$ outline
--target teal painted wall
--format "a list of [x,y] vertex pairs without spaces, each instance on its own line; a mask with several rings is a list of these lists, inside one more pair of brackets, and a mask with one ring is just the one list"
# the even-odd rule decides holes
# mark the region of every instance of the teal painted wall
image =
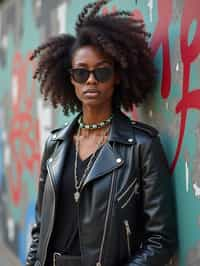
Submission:
[[[18,258],[19,265],[23,265],[30,240],[30,228],[34,220],[34,211],[41,154],[45,138],[51,128],[62,125],[69,118],[65,118],[60,110],[53,111],[49,105],[43,102],[39,92],[39,87],[31,78],[34,66],[28,59],[31,52],[37,45],[46,40],[49,36],[64,32],[74,33],[73,26],[77,15],[80,10],[89,1],[83,0],[59,1],[47,0],[7,0],[0,7],[0,241],[5,244],[9,255]],[[178,260],[175,264],[181,266],[200,266],[200,167],[198,161],[200,157],[200,36],[200,0],[113,0],[102,12],[108,12],[120,8],[131,10],[136,16],[144,19],[147,30],[153,33],[150,42],[153,50],[158,71],[159,80],[154,95],[150,98],[139,108],[129,115],[135,118],[156,126],[160,131],[161,139],[171,167],[176,195],[179,232],[179,253]]]

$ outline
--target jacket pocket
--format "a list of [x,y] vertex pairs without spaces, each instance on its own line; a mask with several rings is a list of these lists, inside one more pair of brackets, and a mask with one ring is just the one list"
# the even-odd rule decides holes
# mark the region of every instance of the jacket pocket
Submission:
[[130,202],[134,195],[136,195],[138,192],[139,186],[137,180],[137,178],[134,178],[134,179],[128,186],[117,198],[117,200],[119,204],[122,209],[126,207],[126,205]]
[[128,252],[128,256],[131,257],[131,249],[130,238],[132,233],[130,228],[128,220],[124,220],[124,224],[126,236],[127,248]]

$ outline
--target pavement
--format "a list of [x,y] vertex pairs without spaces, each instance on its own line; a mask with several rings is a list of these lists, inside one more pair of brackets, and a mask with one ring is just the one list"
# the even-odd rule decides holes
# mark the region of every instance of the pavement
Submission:
[[10,251],[8,247],[6,247],[1,241],[0,243],[0,266],[22,266],[18,258]]

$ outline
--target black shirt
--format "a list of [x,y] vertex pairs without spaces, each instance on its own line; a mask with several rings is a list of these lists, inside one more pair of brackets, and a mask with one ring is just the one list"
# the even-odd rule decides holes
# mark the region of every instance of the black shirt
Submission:
[[[74,199],[75,186],[74,177],[75,155],[75,145],[73,141],[72,141],[67,153],[65,157],[65,164],[63,174],[60,180],[59,188],[59,192],[56,198],[57,199],[56,206],[55,221],[53,231],[50,240],[48,248],[47,259],[45,265],[52,266],[53,257],[53,253],[56,252],[63,254],[75,256],[81,256],[79,237],[77,215],[77,204]],[[82,161],[78,154],[77,173],[78,179],[82,178],[83,174],[92,155]],[[98,150],[95,157],[97,156]]]

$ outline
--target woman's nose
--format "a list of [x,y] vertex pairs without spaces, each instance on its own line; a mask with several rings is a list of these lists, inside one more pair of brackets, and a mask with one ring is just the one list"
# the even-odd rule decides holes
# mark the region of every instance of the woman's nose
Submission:
[[89,76],[87,80],[87,83],[95,83],[96,84],[98,82],[95,77],[94,74],[95,73],[90,72]]

